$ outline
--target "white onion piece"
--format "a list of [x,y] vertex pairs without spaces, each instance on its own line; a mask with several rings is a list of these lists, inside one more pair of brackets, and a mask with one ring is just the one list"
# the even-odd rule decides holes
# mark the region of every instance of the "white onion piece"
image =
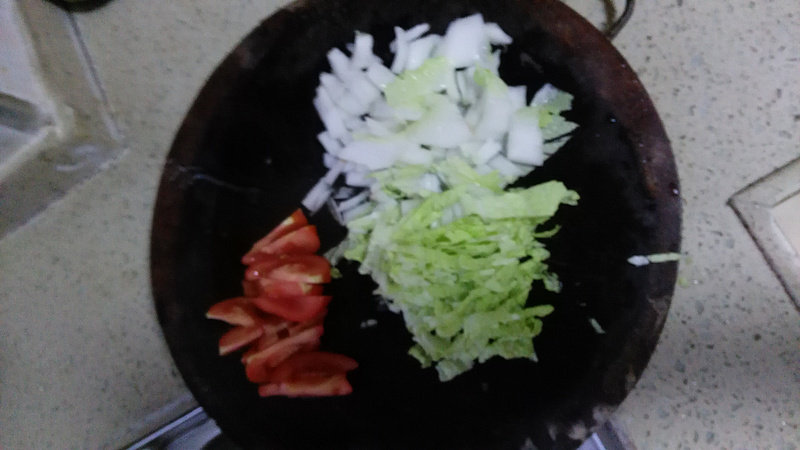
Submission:
[[538,117],[534,111],[526,110],[521,110],[514,114],[510,124],[507,143],[506,154],[509,160],[519,163],[538,166],[543,164],[544,161],[542,133],[538,123]]
[[337,206],[336,202],[332,198],[328,198],[326,202],[328,209],[333,217],[337,222],[342,225],[346,225],[346,222]]
[[339,160],[335,161],[326,174],[322,179],[325,183],[329,185],[333,185],[342,173],[346,163],[343,161]]
[[460,103],[467,106],[472,105],[477,101],[477,94],[473,80],[474,71],[460,70],[455,73],[455,78],[460,98]]
[[343,201],[338,204],[338,209],[343,212],[347,211],[355,207],[368,200],[370,192],[369,190],[364,190],[358,194],[348,199]]
[[324,153],[323,156],[323,164],[326,168],[330,169],[340,160],[331,154],[329,153]]
[[523,86],[508,86],[508,93],[511,104],[512,110],[515,111],[526,106],[527,104],[527,90],[526,86],[522,85]]
[[535,94],[531,102],[530,106],[539,106],[547,103],[551,101],[558,94],[559,90],[553,86],[551,84],[547,83],[538,90]]
[[347,199],[353,196],[358,191],[351,187],[347,186],[343,186],[338,189],[332,194],[332,198],[336,200],[342,200]]
[[516,178],[526,174],[526,171],[521,169],[520,167],[510,161],[502,155],[495,155],[486,165],[496,170],[502,175],[509,178]]
[[370,171],[384,169],[392,166],[397,159],[400,146],[396,141],[380,140],[356,140],[345,146],[339,154],[339,158],[357,163],[367,167]]
[[484,31],[490,43],[494,45],[507,45],[512,43],[512,39],[509,35],[505,33],[499,25],[495,23],[485,23],[484,27]]
[[337,99],[346,94],[346,89],[344,83],[335,76],[329,73],[322,72],[319,77],[320,84],[328,93],[332,99]]
[[507,92],[498,93],[492,92],[484,92],[480,99],[478,107],[481,113],[480,118],[475,127],[475,135],[480,138],[485,139],[501,139],[508,129],[513,111],[510,98]]
[[350,66],[350,60],[339,48],[332,48],[327,54],[327,58],[331,67],[333,74],[344,83],[347,83],[354,72],[353,71]]
[[455,20],[450,23],[444,36],[435,54],[447,57],[454,65],[457,68],[470,66],[476,62],[480,61],[482,55],[486,53],[489,48],[488,40],[485,33],[483,18],[481,14],[476,14]]
[[350,117],[345,120],[345,127],[353,134],[362,132],[362,131],[366,130],[366,125],[363,120],[357,117]]
[[394,80],[395,74],[389,69],[379,62],[372,62],[366,69],[365,73],[368,79],[378,88],[383,89]]
[[433,192],[442,192],[442,187],[441,180],[434,174],[426,173],[421,176],[420,179],[419,185],[422,189]]
[[484,165],[495,156],[500,153],[502,149],[502,145],[497,141],[491,140],[487,140],[482,144],[472,158],[473,162],[477,165]]
[[430,57],[435,47],[441,40],[441,36],[436,35],[430,35],[411,41],[408,47],[408,56],[405,65],[405,70],[412,70],[421,66],[425,60]]
[[354,41],[351,59],[351,66],[356,69],[362,70],[368,67],[369,64],[373,63],[377,59],[373,53],[373,46],[374,40],[372,35],[365,33],[357,32]]
[[342,144],[336,139],[331,136],[330,132],[324,131],[317,135],[317,139],[323,147],[327,153],[334,155],[338,154],[342,147]]
[[369,173],[364,172],[350,171],[345,174],[345,183],[350,186],[359,187],[368,187],[374,184],[374,178],[371,178]]
[[313,103],[326,129],[332,137],[342,139],[350,135],[345,127],[344,122],[345,118],[340,109],[334,103],[326,91],[318,87],[316,96]]
[[431,109],[427,111],[421,119],[409,126],[406,130],[407,137],[412,141],[422,145],[444,148],[453,148],[470,139],[471,135],[470,129],[455,104],[442,96],[438,95],[431,99]]
[[366,126],[366,130],[372,135],[380,137],[386,137],[392,135],[395,131],[391,125],[391,124],[384,121],[375,120],[370,117],[367,117],[363,120]]
[[360,105],[359,115],[366,113],[373,102],[381,96],[381,92],[367,77],[365,73],[359,71],[354,74],[346,85],[348,90]]
[[409,43],[402,28],[398,27],[394,27],[395,35],[395,41],[394,41],[396,49],[394,50],[395,54],[390,70],[396,74],[402,72],[408,57],[408,47]]
[[421,23],[407,30],[404,34],[407,40],[412,41],[410,40],[415,40],[421,37],[430,30],[430,25],[427,23]]
[[428,165],[434,161],[433,155],[429,150],[417,145],[410,145],[403,148],[399,155],[398,160],[409,164]]
[[[346,116],[358,117],[364,113],[365,109],[364,105],[358,102],[356,98],[348,92],[346,88],[343,94],[337,97],[330,96],[335,106],[340,109],[342,113]],[[327,89],[325,92],[328,93]]]
[[353,208],[346,211],[342,212],[342,218],[345,223],[349,222],[354,219],[363,215],[368,211],[371,205],[367,203],[362,203],[357,206]]
[[321,179],[317,183],[308,193],[302,201],[301,204],[313,214],[317,212],[325,203],[331,194],[331,187]]

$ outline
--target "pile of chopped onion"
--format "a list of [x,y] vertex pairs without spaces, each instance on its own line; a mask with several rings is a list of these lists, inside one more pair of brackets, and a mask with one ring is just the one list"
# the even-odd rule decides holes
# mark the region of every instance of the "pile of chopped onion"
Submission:
[[[509,183],[530,172],[561,146],[574,126],[559,114],[570,107],[572,96],[548,84],[529,97],[525,86],[508,86],[499,78],[500,47],[511,44],[513,39],[494,23],[485,23],[480,13],[452,21],[443,36],[429,33],[429,24],[421,24],[406,30],[395,26],[395,38],[389,47],[395,57],[388,66],[373,53],[373,36],[357,31],[353,44],[346,46],[350,56],[336,47],[326,54],[332,72],[320,74],[314,105],[326,129],[317,136],[325,151],[323,158],[328,171],[303,199],[303,206],[313,213],[328,203],[336,219],[344,224],[363,213],[370,196],[375,172],[399,165],[430,165],[453,155],[464,158],[480,173],[499,172]],[[437,193],[442,181],[429,174],[420,181],[424,188]]]

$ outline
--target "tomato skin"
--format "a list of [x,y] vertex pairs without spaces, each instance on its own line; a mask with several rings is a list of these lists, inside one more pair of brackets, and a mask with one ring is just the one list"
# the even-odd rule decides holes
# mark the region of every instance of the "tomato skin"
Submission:
[[263,335],[263,329],[261,325],[255,325],[251,326],[238,326],[223,334],[219,340],[219,354],[222,356],[229,354],[244,347],[257,339]]
[[311,352],[297,353],[288,358],[273,370],[270,379],[273,383],[286,382],[300,378],[305,378],[313,376],[319,376],[323,377],[339,373],[345,373],[358,368],[358,363],[354,360],[344,355],[333,353],[318,351],[309,351]]
[[318,284],[314,284],[298,282],[273,280],[266,279],[258,280],[261,293],[266,296],[286,296],[309,295],[321,295],[323,292],[323,286]]
[[314,254],[320,249],[320,242],[315,225],[306,225],[280,237],[274,241],[264,246],[251,255],[247,255],[243,259],[243,264],[250,264],[258,259],[255,255],[259,253],[276,255],[283,254]]
[[313,284],[328,283],[331,278],[331,269],[329,261],[322,256],[312,255],[266,255],[259,261],[248,267],[245,272],[245,280],[251,281],[258,280],[270,280]]
[[290,281],[267,279],[261,279],[252,280],[244,280],[242,284],[245,297],[274,296],[289,296],[312,295],[321,295],[324,289],[322,285]]
[[352,388],[346,378],[345,374],[340,373],[323,377],[311,377],[292,381],[263,384],[258,389],[259,395],[263,397],[274,396],[300,397],[334,396],[347,395],[352,393]]
[[254,244],[249,252],[243,256],[242,261],[245,264],[251,264],[251,259],[255,254],[259,253],[270,244],[279,238],[308,224],[308,222],[301,209],[297,208],[290,216],[285,219],[265,236]]
[[256,325],[259,321],[258,310],[251,304],[249,299],[245,297],[237,297],[225,300],[212,305],[206,313],[206,318],[223,321],[231,325],[248,326]]
[[307,295],[303,296],[266,297],[255,297],[251,299],[253,305],[265,312],[276,315],[285,319],[296,322],[302,322],[310,320],[318,315],[327,306],[331,299],[331,296],[313,295]]
[[247,361],[245,370],[248,379],[258,383],[266,382],[253,380],[268,380],[273,368],[277,366],[295,353],[302,350],[309,351],[317,348],[319,344],[319,340],[323,332],[323,326],[314,326],[295,335],[287,337],[276,342],[262,350],[250,356]]

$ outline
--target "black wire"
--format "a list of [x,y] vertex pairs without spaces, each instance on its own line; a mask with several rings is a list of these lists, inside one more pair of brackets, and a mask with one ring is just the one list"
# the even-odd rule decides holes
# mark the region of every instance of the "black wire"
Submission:
[[635,4],[635,0],[626,0],[625,6],[623,12],[617,20],[611,24],[607,29],[605,33],[609,39],[613,39],[622,29],[626,24],[632,15]]

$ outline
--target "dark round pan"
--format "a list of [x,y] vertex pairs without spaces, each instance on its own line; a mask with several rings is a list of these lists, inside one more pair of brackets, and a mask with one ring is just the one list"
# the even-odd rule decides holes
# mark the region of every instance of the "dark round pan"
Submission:
[[[310,0],[292,4],[261,23],[219,66],[200,93],[178,133],[164,169],[155,209],[151,254],[153,291],[159,320],[174,358],[191,392],[230,438],[247,448],[454,448],[458,449],[519,448],[527,442],[542,448],[573,448],[622,401],[638,379],[653,350],[667,314],[676,277],[675,262],[636,268],[625,261],[631,255],[679,250],[681,212],[676,171],[669,143],[653,104],[631,68],[600,32],[556,0]],[[374,285],[349,265],[342,266],[343,277],[327,288],[333,296],[321,348],[353,356],[361,366],[349,375],[355,392],[347,397],[314,399],[258,398],[256,386],[247,381],[238,356],[218,357],[217,340],[229,326],[205,319],[204,312],[215,302],[241,294],[241,255],[259,238],[300,205],[300,200],[325,171],[315,135],[323,128],[311,104],[320,71],[328,70],[325,52],[352,41],[356,29],[374,34],[377,49],[387,49],[395,25],[407,27],[426,21],[440,34],[450,20],[476,12],[501,25],[515,40],[503,54],[502,75],[510,84],[526,84],[530,93],[547,81],[574,94],[574,110],[568,114],[580,127],[565,147],[521,183],[527,185],[557,178],[582,196],[578,207],[563,207],[556,217],[561,233],[547,241],[551,266],[563,281],[563,292],[553,295],[534,285],[532,303],[553,303],[556,312],[545,319],[543,333],[535,341],[540,362],[492,360],[449,382],[440,383],[433,369],[422,369],[406,352],[412,343],[400,317],[380,308],[372,293]],[[324,210],[310,219],[319,228],[324,250],[338,243],[345,233]],[[606,333],[596,333],[588,320],[594,317]],[[361,328],[366,319],[377,319],[378,326]]]

